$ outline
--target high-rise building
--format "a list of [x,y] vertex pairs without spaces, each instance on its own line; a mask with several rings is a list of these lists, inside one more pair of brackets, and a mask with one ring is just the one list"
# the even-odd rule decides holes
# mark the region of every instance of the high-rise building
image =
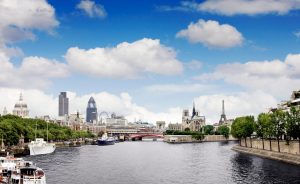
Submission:
[[59,96],[59,113],[58,111],[59,116],[64,116],[69,114],[69,98],[67,98],[67,92],[61,92]]
[[15,104],[13,112],[13,115],[16,115],[22,117],[28,117],[29,115],[29,111],[27,105],[23,100],[23,97],[21,92],[20,96],[19,101]]
[[89,101],[88,102],[86,113],[86,122],[91,123],[97,122],[97,116],[98,116],[97,112],[97,108],[96,103],[93,97],[90,97]]

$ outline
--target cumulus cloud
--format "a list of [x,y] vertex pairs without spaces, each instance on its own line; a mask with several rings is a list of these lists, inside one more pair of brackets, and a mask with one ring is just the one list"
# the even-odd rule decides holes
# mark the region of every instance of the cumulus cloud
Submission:
[[201,19],[197,22],[195,23],[191,22],[187,29],[182,30],[177,33],[176,36],[178,38],[184,38],[188,39],[191,43],[202,43],[204,46],[209,47],[224,48],[228,48],[240,45],[243,43],[243,37],[241,33],[234,27],[228,24],[219,24],[219,22],[211,20],[206,21]]
[[270,93],[266,93],[259,90],[249,92],[237,92],[239,93],[229,95],[223,94],[202,95],[195,98],[195,104],[197,109],[199,109],[201,114],[205,115],[207,119],[207,123],[211,124],[218,123],[222,110],[222,100],[226,101],[225,102],[225,113],[228,119],[231,119],[239,116],[250,115],[257,115],[262,112],[267,112],[270,107],[275,107],[278,102]]
[[191,84],[160,84],[152,85],[145,87],[145,90],[149,92],[162,93],[170,94],[171,93],[193,93],[210,91],[214,89],[216,87],[212,85],[202,84],[193,83]]
[[31,88],[47,88],[50,83],[49,78],[58,78],[67,76],[69,73],[67,65],[59,62],[55,60],[51,60],[41,57],[25,57],[22,62],[20,67],[17,67],[12,64],[9,57],[5,53],[0,51],[0,86],[10,87]]
[[229,0],[208,0],[198,5],[198,10],[210,12],[229,16],[239,14],[253,15],[262,14],[275,13],[281,15],[285,14],[291,11],[291,10],[300,9],[300,2],[297,0],[288,0],[290,1],[282,0]]
[[206,0],[200,4],[194,1],[182,1],[179,6],[163,6],[159,7],[159,10],[166,11],[195,11],[208,12],[223,15],[229,16],[238,15],[250,15],[250,16],[262,14],[274,14],[283,15],[288,13],[293,10],[297,10],[300,9],[300,0]]
[[195,60],[191,60],[193,61],[187,62],[185,63],[185,67],[190,70],[199,70],[202,66],[202,62]]
[[106,17],[106,13],[107,14],[104,8],[101,4],[97,4],[93,1],[89,0],[81,0],[79,4],[76,7],[81,10],[88,16],[93,18],[94,17],[102,18]]
[[128,79],[130,79],[138,77],[145,73],[151,73],[165,75],[172,75],[181,74],[183,70],[183,67],[180,61],[176,59],[176,52],[172,48],[165,46],[158,40],[144,38],[140,40],[131,43],[125,42],[121,43],[114,47],[110,48],[96,48],[87,50],[76,47],[69,48],[65,56],[65,58],[71,67],[75,70],[83,73],[101,77]]
[[[159,120],[164,120],[169,123],[170,122],[179,122],[181,118],[181,109],[177,107],[168,109],[166,112],[158,113],[152,112],[145,108],[134,103],[131,96],[127,93],[122,93],[118,95],[111,94],[107,92],[94,93],[82,95],[79,95],[74,92],[68,92],[67,96],[68,94],[70,105],[70,112],[75,114],[78,110],[85,118],[87,103],[90,97],[93,96],[97,104],[98,110],[100,112],[104,111],[110,113],[114,112],[119,115],[124,115],[129,121],[140,120],[148,121],[154,123]],[[28,105],[30,112],[30,117],[49,115],[53,118],[57,118],[58,112],[58,95],[47,94],[42,91],[38,90],[26,90],[14,88],[0,88],[0,115],[5,106],[9,112],[12,112],[14,104],[18,101],[19,95],[21,91],[23,94],[24,100]]]
[[288,54],[284,61],[277,60],[267,61],[252,61],[244,63],[231,63],[218,65],[212,73],[205,73],[195,78],[203,81],[212,80],[223,80],[228,83],[237,85],[242,87],[246,89],[254,90],[259,89],[265,92],[273,95],[282,99],[286,99],[290,95],[292,91],[298,89],[300,85],[300,54]]
[[34,40],[36,37],[32,30],[36,30],[45,31],[49,33],[53,33],[53,29],[59,25],[59,23],[56,19],[55,14],[55,9],[45,0],[1,0],[0,3],[0,49],[5,52],[8,56],[19,56],[23,54],[20,48],[8,47],[7,44],[11,44],[19,41],[28,40]]

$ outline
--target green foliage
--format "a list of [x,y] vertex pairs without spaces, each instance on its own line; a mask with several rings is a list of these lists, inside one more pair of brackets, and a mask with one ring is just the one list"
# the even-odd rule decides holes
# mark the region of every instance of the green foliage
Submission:
[[[0,139],[3,136],[4,141],[6,145],[16,145],[19,141],[20,135],[24,136],[25,143],[30,141],[35,139],[35,133],[37,137],[47,139],[47,122],[42,120],[34,119],[24,119],[17,116],[11,115],[0,116]],[[52,123],[48,123],[48,139],[53,141],[64,140],[68,140],[76,138],[85,138],[94,136],[90,132],[82,131],[73,131],[69,128]]]
[[288,139],[292,138],[297,139],[295,138],[300,138],[300,112],[299,108],[297,109],[293,107],[290,109],[290,113],[287,113],[286,116],[286,122],[285,126],[286,132]]
[[231,134],[235,137],[239,139],[244,138],[251,136],[254,130],[255,123],[254,118],[253,116],[245,116],[243,117],[239,117],[235,119],[232,125],[231,130]]
[[181,131],[167,130],[165,133],[165,135],[192,135],[192,139],[193,138],[197,140],[201,140],[205,137],[204,136],[201,132],[189,131]]
[[219,127],[218,128],[217,132],[221,135],[225,136],[227,139],[229,136],[230,131],[229,127],[226,126],[226,125],[222,125]]
[[255,129],[257,136],[263,138],[270,137],[270,136],[272,133],[270,126],[271,128],[271,118],[270,114],[264,113],[262,113],[258,115],[258,117],[257,121],[255,125]]
[[204,134],[207,135],[213,135],[214,133],[213,129],[214,131],[214,127],[211,125],[207,125],[203,127],[204,131]]

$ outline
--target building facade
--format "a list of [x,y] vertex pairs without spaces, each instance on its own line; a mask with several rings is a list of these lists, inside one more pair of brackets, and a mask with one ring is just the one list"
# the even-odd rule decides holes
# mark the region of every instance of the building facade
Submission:
[[24,118],[29,117],[29,112],[27,104],[23,101],[23,96],[21,92],[19,99],[19,100],[15,105],[13,111],[13,115],[19,116]]
[[201,116],[199,111],[196,111],[195,106],[195,105],[193,102],[193,107],[192,114],[190,115],[188,110],[183,110],[182,121],[182,130],[198,131],[202,131],[202,127],[205,126],[205,120],[206,122],[205,116]]
[[69,114],[69,98],[67,97],[67,93],[65,92],[61,92],[59,96],[59,110],[58,115],[61,116],[68,116]]
[[97,108],[96,103],[93,97],[89,97],[91,98],[89,99],[86,111],[86,122],[89,123],[96,123],[98,119],[97,116],[98,118]]

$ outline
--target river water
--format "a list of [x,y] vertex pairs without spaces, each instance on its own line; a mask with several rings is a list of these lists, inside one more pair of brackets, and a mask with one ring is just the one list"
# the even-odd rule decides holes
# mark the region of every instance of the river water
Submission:
[[56,152],[49,155],[29,156],[24,159],[33,161],[46,172],[47,180],[47,184],[212,184],[239,183],[243,184],[274,183],[287,184],[300,183],[300,166],[291,165],[280,162],[247,155],[238,153],[231,150],[232,143],[227,144],[223,143],[177,144],[169,144],[161,142],[128,142],[118,143],[112,146],[100,146],[90,145],[73,148],[57,148]]

